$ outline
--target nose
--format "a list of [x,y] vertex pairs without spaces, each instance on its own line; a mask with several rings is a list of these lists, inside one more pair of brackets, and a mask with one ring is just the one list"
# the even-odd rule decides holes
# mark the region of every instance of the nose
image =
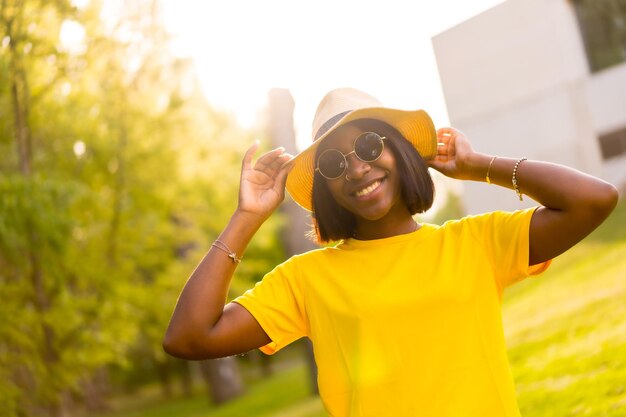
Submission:
[[371,170],[370,164],[361,160],[360,160],[353,152],[346,156],[347,165],[346,170],[346,179],[351,180],[361,178]]

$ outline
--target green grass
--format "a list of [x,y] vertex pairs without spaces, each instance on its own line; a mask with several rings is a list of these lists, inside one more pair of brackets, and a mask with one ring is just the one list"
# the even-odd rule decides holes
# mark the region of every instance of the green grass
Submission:
[[[284,408],[292,408],[297,411],[303,407],[299,402],[303,401],[307,404],[310,404],[308,380],[304,366],[299,366],[282,372],[275,377],[261,382],[251,387],[246,398],[241,398],[224,405],[212,412],[203,414],[204,417],[221,417],[252,416],[267,417],[274,416]],[[310,414],[310,405],[299,416],[313,417],[320,414]],[[321,411],[321,404],[318,398],[313,398],[314,403]]]
[[252,383],[247,386],[245,395],[220,406],[211,405],[206,391],[200,391],[190,398],[182,398],[171,400],[159,400],[155,393],[144,393],[144,398],[126,398],[116,405],[117,411],[99,415],[99,417],[170,417],[174,416],[189,417],[240,417],[244,416],[263,417],[321,417],[325,415],[319,398],[310,396],[308,382],[307,371],[304,364],[298,364],[275,374],[270,378]]
[[522,415],[533,416],[626,416],[626,205],[623,201],[608,221],[590,237],[556,260],[547,272],[536,278],[531,278],[506,291],[503,307],[504,323],[512,370],[515,378]]

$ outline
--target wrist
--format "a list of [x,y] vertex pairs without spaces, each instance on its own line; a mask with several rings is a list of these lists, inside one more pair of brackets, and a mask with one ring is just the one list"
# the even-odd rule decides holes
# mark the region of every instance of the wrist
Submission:
[[266,221],[269,216],[264,216],[260,214],[243,209],[242,210],[239,206],[235,211],[231,217],[231,221],[237,223],[241,223],[246,225],[251,226],[257,229]]
[[490,163],[493,159],[493,155],[488,155],[480,153],[474,153],[467,161],[465,165],[465,172],[464,179],[469,180],[475,181],[486,182],[486,178]]
[[230,247],[229,252],[236,252],[239,258],[242,256],[246,246],[264,222],[261,217],[252,213],[237,209],[236,209],[226,227],[218,238],[220,240]]

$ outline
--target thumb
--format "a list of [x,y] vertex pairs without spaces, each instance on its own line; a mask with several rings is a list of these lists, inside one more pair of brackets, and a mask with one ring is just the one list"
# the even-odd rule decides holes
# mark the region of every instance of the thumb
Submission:
[[437,156],[432,159],[428,160],[425,161],[428,167],[431,168],[435,169],[439,171],[444,163],[446,162],[439,160],[440,158],[441,157]]

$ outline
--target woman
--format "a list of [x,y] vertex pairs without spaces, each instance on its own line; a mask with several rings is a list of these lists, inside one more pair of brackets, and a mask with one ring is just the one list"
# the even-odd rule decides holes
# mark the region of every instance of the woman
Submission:
[[[320,395],[328,412],[334,416],[519,416],[503,335],[499,304],[504,288],[525,277],[542,272],[552,260],[592,232],[610,213],[617,202],[617,191],[611,184],[563,166],[543,162],[492,156],[475,152],[462,132],[452,128],[435,129],[424,111],[403,111],[385,108],[373,97],[351,88],[331,91],[322,101],[314,118],[314,143],[295,158],[276,148],[252,162],[257,145],[253,145],[244,155],[238,207],[227,226],[189,279],[177,304],[163,344],[169,354],[188,359],[216,358],[258,349],[271,354],[304,335],[312,340],[318,366]],[[224,306],[231,277],[250,239],[283,199],[285,186],[294,200],[314,214],[315,232],[320,242],[337,241],[341,243],[297,256],[274,268],[255,288]],[[435,190],[426,167],[431,167],[452,178],[486,182],[513,189],[512,198],[533,197],[541,206],[509,213],[497,212],[468,217],[439,226],[416,223],[412,215],[430,208]]]

